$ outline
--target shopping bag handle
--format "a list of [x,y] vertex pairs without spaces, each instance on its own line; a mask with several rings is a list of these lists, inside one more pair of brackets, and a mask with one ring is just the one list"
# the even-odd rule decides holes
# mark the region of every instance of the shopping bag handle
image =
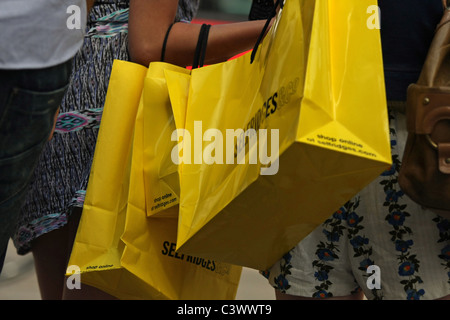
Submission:
[[171,30],[173,26],[176,23],[171,23],[165,35],[162,48],[160,61],[163,62],[164,62],[165,56],[166,47],[168,38]]
[[282,8],[283,8],[284,4],[284,0],[277,0],[272,10],[272,11],[267,19],[265,24],[255,44],[251,54],[251,59],[250,63],[252,64],[256,55],[257,50],[262,40],[263,39],[272,18],[276,16],[278,5]]
[[192,65],[192,69],[197,69],[195,68],[203,67],[206,53],[207,43],[209,35],[209,31],[211,27],[211,25],[207,24],[202,24],[199,34],[198,40],[195,53],[194,56],[194,60]]
[[[199,34],[196,50],[194,54],[194,60],[192,66],[193,69],[200,67],[203,67],[205,59],[206,53],[207,43],[211,26],[212,25],[206,24],[202,24]],[[161,52],[161,57],[159,61],[164,62],[167,43],[170,32],[172,28],[175,23],[173,23],[169,26],[165,36]]]

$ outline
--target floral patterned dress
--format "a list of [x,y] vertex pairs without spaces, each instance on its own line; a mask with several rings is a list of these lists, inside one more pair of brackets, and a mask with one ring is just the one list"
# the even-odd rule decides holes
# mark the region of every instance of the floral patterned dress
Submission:
[[[83,46],[73,60],[73,72],[68,90],[62,102],[59,116],[56,125],[54,137],[45,148],[33,177],[29,191],[13,240],[19,254],[25,254],[30,251],[30,242],[43,234],[64,226],[73,207],[82,207],[100,122],[110,74],[114,59],[129,60],[127,46],[128,14],[129,0],[97,0],[89,16],[87,32]],[[198,9],[199,0],[180,0],[177,14],[176,21],[191,21]]]
[[[402,153],[407,136],[405,115],[391,111],[390,116],[390,128],[393,163],[392,167],[331,216],[273,266],[262,273],[274,288],[291,295],[320,298],[347,296],[362,290],[368,299],[412,300],[441,298],[450,294],[450,221],[422,208],[407,197],[401,190],[397,182]],[[373,269],[381,282],[376,286]]]

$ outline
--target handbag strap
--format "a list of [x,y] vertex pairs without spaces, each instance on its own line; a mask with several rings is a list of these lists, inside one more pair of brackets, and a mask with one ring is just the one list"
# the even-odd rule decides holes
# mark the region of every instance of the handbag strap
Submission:
[[283,8],[284,4],[284,0],[277,0],[272,10],[272,11],[267,19],[265,24],[255,44],[251,54],[251,62],[249,63],[253,63],[258,48],[262,40],[263,39],[272,18],[276,16],[278,5],[282,8]]
[[162,48],[160,61],[163,62],[164,62],[165,56],[166,47],[169,35],[170,32],[172,28],[175,23],[172,23],[168,28],[167,33],[166,31],[165,37],[164,39]]
[[211,26],[212,25],[206,24],[202,24],[200,31],[194,56],[194,60],[192,65],[192,69],[197,69],[195,68],[203,67],[206,54],[207,43]]

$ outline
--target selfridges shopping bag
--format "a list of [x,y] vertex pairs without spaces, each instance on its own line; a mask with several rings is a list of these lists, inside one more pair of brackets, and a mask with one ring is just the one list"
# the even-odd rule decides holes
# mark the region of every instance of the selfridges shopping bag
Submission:
[[[258,269],[266,269],[320,224],[337,209],[391,165],[390,145],[379,30],[367,28],[367,8],[377,1],[337,1],[287,0],[275,23],[256,52],[253,63],[250,52],[232,61],[193,70],[191,74],[185,124],[179,130],[175,161],[179,161],[180,189],[180,206],[177,246],[179,254],[190,254]],[[167,77],[169,89],[176,84]],[[181,100],[175,95],[169,94],[172,100]]]
[[145,156],[144,166],[146,190],[146,202],[149,206],[147,212],[148,216],[163,217],[178,217],[179,187],[179,180],[177,166],[171,159],[171,152],[176,143],[171,141],[172,132],[176,129],[166,81],[164,74],[164,70],[171,70],[178,73],[189,75],[191,70],[165,63],[154,63],[152,66],[152,76],[147,78],[145,82],[144,113],[144,158]]
[[[204,300],[215,299],[234,299],[238,288],[242,267],[190,255],[176,253],[176,244],[178,219],[167,217],[163,218],[147,217],[147,212],[151,203],[147,205],[145,200],[146,194],[144,163],[146,159],[144,152],[144,132],[143,127],[145,110],[149,103],[143,103],[140,107],[136,121],[136,126],[134,138],[130,185],[126,218],[126,224],[122,239],[126,245],[123,254],[121,262],[122,266],[160,293],[161,296],[173,299],[200,299]],[[174,70],[170,66],[160,63],[152,63],[148,70],[156,70],[157,73],[162,72],[165,68]],[[144,85],[143,101],[154,96],[154,92],[146,92],[149,87]]]
[[[109,86],[82,216],[70,259],[69,266],[75,265],[80,268],[82,283],[91,285],[121,299],[234,299],[240,276],[241,268],[207,259],[186,255],[182,257],[174,252],[176,238],[177,220],[169,218],[159,219],[147,218],[145,197],[146,187],[144,183],[144,149],[143,116],[145,107],[146,82],[159,72],[159,68],[147,68],[128,62],[115,60]],[[159,94],[156,90],[151,94]]]

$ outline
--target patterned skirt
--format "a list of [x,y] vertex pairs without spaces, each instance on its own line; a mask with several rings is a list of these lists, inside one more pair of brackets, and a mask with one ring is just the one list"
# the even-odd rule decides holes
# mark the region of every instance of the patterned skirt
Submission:
[[[127,7],[129,3],[112,1],[95,7],[91,13],[89,28],[82,47],[72,61],[72,74],[70,84],[61,104],[60,111],[57,121],[54,136],[44,149],[32,179],[25,204],[22,210],[19,221],[13,240],[19,254],[27,254],[30,250],[30,244],[32,240],[43,234],[61,227],[67,223],[67,219],[73,207],[82,207],[94,151],[111,69],[114,59],[128,60],[127,41],[127,26],[126,21],[120,21],[115,13],[122,6]],[[106,32],[97,32],[99,27]]]

